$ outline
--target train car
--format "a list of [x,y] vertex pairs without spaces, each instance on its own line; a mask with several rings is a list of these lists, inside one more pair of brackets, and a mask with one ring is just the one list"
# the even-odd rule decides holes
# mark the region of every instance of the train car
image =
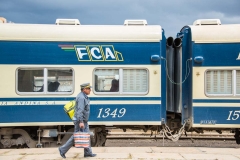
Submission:
[[[0,83],[0,147],[5,148],[16,146],[38,147],[51,146],[55,146],[58,144],[65,143],[69,135],[62,136],[63,132],[71,131],[73,127],[73,123],[64,112],[63,107],[66,103],[74,99],[80,91],[80,84],[88,82],[92,83],[92,92],[90,95],[91,104],[90,127],[94,129],[94,135],[95,141],[93,146],[102,146],[106,142],[107,127],[117,127],[126,130],[127,128],[149,130],[159,130],[159,127],[166,118],[166,105],[162,103],[162,96],[166,98],[164,85],[166,79],[161,73],[164,69],[160,58],[162,54],[166,52],[165,47],[166,42],[163,29],[158,25],[147,25],[146,20],[126,20],[124,25],[81,25],[79,21],[75,19],[57,19],[56,24],[26,24],[0,23],[0,70],[1,74]],[[57,133],[57,137],[50,136]]]
[[[169,66],[171,71],[169,74],[175,76],[170,84],[173,84],[173,90],[178,93],[173,94],[175,97],[173,107],[167,107],[167,110],[181,115],[182,124],[186,124],[186,130],[199,132],[201,133],[205,130],[215,130],[220,133],[224,130],[229,130],[235,133],[236,142],[240,145],[240,138],[239,134],[240,124],[240,78],[240,24],[234,24],[222,25],[219,19],[201,19],[196,21],[191,25],[183,27],[177,35],[177,37],[174,41],[170,36],[167,40],[167,44],[170,46],[174,46],[172,50],[167,49],[171,61],[172,54],[175,54],[174,65],[173,67]],[[176,73],[177,68],[181,68],[180,72]],[[176,74],[172,74],[173,71]]]

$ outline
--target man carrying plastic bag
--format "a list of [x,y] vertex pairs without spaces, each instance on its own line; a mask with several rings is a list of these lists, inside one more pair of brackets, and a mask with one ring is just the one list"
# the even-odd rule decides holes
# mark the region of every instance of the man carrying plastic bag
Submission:
[[[91,88],[90,83],[85,83],[81,85],[80,84],[81,90],[81,92],[77,95],[76,100],[75,113],[73,118],[74,128],[74,132],[80,132],[78,131],[85,132],[89,133],[89,128],[88,121],[90,113],[90,100],[88,96],[86,95],[89,95],[91,91]],[[69,149],[73,146],[74,142],[74,136],[72,135],[68,141],[63,146],[59,147],[59,151],[61,156],[64,158],[66,158],[65,154],[66,154]],[[95,157],[96,155],[97,154],[93,154],[92,151],[91,146],[87,147],[89,148],[84,148],[84,157]]]

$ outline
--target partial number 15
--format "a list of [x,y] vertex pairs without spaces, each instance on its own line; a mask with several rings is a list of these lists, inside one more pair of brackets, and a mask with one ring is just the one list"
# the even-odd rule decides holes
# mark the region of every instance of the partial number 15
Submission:
[[237,120],[239,118],[240,114],[240,110],[236,111],[229,111],[229,114],[227,120]]

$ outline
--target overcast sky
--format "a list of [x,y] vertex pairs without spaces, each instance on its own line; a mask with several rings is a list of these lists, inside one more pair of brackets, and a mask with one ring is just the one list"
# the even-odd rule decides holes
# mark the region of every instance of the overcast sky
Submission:
[[216,18],[221,20],[222,24],[236,23],[240,24],[240,0],[164,0],[166,1],[160,0],[0,0],[0,17],[4,17],[9,21],[16,23],[35,23],[54,24],[57,18],[74,18],[79,19],[82,25],[123,25],[125,19],[146,19],[149,25],[160,25],[164,28],[166,37],[172,36],[175,37],[177,32],[184,26],[192,24],[197,19]]

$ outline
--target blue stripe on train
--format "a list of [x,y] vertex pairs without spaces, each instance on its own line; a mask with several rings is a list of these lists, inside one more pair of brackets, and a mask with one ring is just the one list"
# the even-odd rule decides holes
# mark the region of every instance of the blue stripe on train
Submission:
[[[193,116],[194,124],[240,124],[240,104],[239,107],[233,107],[229,106],[222,107],[204,106],[205,107],[195,106],[193,108]],[[234,120],[235,119],[237,120]]]
[[[161,97],[147,97],[143,96],[145,97],[90,97],[90,100],[93,101],[144,101],[161,100]],[[36,97],[28,97],[26,98],[0,98],[0,101],[70,101],[75,99],[75,97],[40,97],[42,98]]]
[[[161,105],[155,104],[138,104],[134,105],[126,104],[122,105],[122,104],[117,105],[93,104],[91,107],[90,121],[98,121],[102,122],[107,121],[161,121],[160,109],[161,111]],[[62,105],[44,105],[40,106],[36,105],[32,106],[22,105],[20,106],[1,106],[0,109],[1,116],[0,117],[0,123],[13,123],[36,122],[57,122],[70,121],[69,117],[65,113]]]
[[[151,61],[151,55],[159,55],[160,57],[161,51],[161,42],[123,42],[119,43],[115,42],[109,42],[105,43],[101,42],[44,42],[14,42],[0,41],[0,54],[1,52],[0,64],[24,64],[47,65],[106,65],[111,65],[130,64],[134,65],[151,64],[160,64],[160,61]],[[121,52],[123,61],[78,61],[78,57],[75,50],[69,51],[65,51],[58,45],[112,45],[116,52]]]
[[240,60],[235,60],[238,58],[240,51],[240,43],[197,43],[193,43],[193,59],[198,56],[202,56],[204,60],[202,63],[193,63],[194,66],[240,66]]

